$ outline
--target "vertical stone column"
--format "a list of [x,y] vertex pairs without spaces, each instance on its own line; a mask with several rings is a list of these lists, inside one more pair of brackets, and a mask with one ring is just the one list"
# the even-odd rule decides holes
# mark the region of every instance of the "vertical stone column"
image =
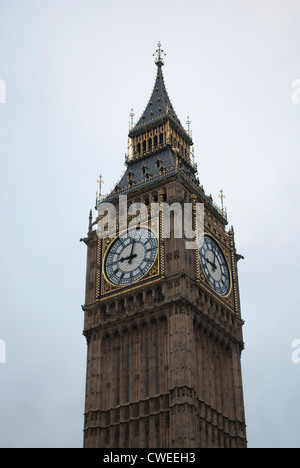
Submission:
[[192,354],[193,322],[192,315],[188,305],[182,301],[174,305],[170,317],[169,340],[170,338],[170,375],[171,411],[171,430],[172,448],[178,448],[193,447],[195,440],[195,435],[194,416],[191,410],[191,403],[190,390],[193,384],[192,371]]
[[231,262],[232,276],[233,288],[234,302],[235,312],[238,317],[241,317],[240,302],[239,288],[238,279],[237,263],[236,258],[236,253],[234,235],[234,231],[233,226],[229,232],[228,232],[230,244],[230,252]]
[[220,351],[220,344],[217,340],[214,343],[214,367],[215,385],[216,403],[216,407],[215,407],[218,412],[222,412],[222,396],[221,377],[222,355]]
[[228,403],[229,395],[229,391],[227,379],[228,373],[228,366],[229,354],[227,349],[223,348],[222,349],[222,359],[220,362],[220,372],[221,388],[222,402],[222,406],[221,410],[223,415],[227,417],[228,417],[229,412]]
[[[241,365],[240,356],[240,351],[238,345],[235,345],[232,349],[233,376],[234,390],[235,397],[236,419],[245,426],[245,418],[244,403],[242,381]],[[239,429],[239,437],[244,439],[244,446],[246,446],[246,434],[244,430]]]

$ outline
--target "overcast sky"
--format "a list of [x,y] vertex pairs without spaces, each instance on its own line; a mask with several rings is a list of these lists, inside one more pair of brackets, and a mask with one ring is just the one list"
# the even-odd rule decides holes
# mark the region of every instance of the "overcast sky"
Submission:
[[153,56],[159,39],[166,53],[164,75],[169,95],[182,124],[190,116],[200,181],[217,203],[220,189],[224,190],[230,225],[235,226],[237,250],[246,258],[239,263],[239,270],[245,346],[242,358],[247,430],[249,447],[300,447],[300,411],[299,407],[300,365],[292,362],[292,342],[300,337],[299,282],[299,208],[300,104],[292,101],[292,83],[300,77],[300,1],[294,0],[0,0],[0,79],[6,86],[6,104],[0,96],[1,220],[1,298],[0,339],[6,342],[6,364],[0,364],[0,447],[82,447],[86,346],[82,335],[86,256],[86,247],[78,240],[87,233],[89,209],[94,207],[98,174],[104,175],[104,192],[109,192],[123,172],[130,110],[134,108],[135,120],[139,119],[151,94],[156,72]]

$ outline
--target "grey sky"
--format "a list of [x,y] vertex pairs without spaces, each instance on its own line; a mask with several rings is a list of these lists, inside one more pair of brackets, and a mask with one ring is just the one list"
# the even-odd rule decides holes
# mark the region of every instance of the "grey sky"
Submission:
[[190,116],[200,181],[217,203],[220,189],[224,189],[230,225],[234,225],[238,250],[246,259],[239,264],[239,273],[246,348],[242,358],[249,447],[300,447],[300,412],[299,405],[300,365],[291,363],[292,342],[300,337],[299,301],[299,195],[300,105],[292,101],[292,83],[300,77],[300,4],[298,0],[110,0],[0,0],[0,79],[6,83],[6,105],[0,102],[1,212],[1,294],[0,339],[6,342],[7,363],[0,366],[0,447],[82,447],[86,344],[82,336],[86,249],[78,240],[86,234],[89,209],[94,206],[98,174],[102,173],[105,183],[103,192],[109,192],[124,170],[130,109],[134,107],[135,121],[140,117],[152,91],[156,70],[152,55],[159,39],[166,53],[164,75],[170,98],[182,123]]

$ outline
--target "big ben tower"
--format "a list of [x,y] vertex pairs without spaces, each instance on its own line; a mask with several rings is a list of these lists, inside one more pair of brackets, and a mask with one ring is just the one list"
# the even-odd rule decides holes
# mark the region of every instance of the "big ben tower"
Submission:
[[[126,172],[109,195],[97,201],[98,216],[90,215],[88,235],[83,240],[87,246],[86,292],[84,309],[84,332],[87,342],[87,361],[84,442],[85,448],[245,448],[247,444],[241,370],[241,353],[244,347],[240,306],[237,265],[240,256],[236,252],[233,228],[227,230],[227,216],[223,209],[218,208],[206,194],[198,179],[190,130],[183,127],[173,107],[167,92],[163,76],[164,54],[159,44],[155,60],[157,71],[155,83],[149,102],[137,123],[131,126],[129,134],[132,152],[126,156]],[[175,220],[179,211],[182,220],[184,211],[190,205],[193,227],[197,221],[195,206],[204,206],[203,232],[194,248],[187,248],[185,232],[177,228]],[[106,218],[116,223],[105,223],[106,236],[99,235],[99,224],[109,210],[109,205],[115,210],[115,217]],[[153,216],[152,206],[170,206],[170,219],[168,227],[160,208]],[[130,230],[130,223],[139,215],[140,223],[137,230]],[[135,216],[133,207],[140,207]]]

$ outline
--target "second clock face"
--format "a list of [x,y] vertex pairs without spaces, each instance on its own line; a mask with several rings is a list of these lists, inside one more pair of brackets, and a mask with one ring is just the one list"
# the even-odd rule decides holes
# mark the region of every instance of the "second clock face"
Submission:
[[217,243],[209,236],[205,235],[201,240],[199,251],[200,256],[200,260],[202,267],[204,273],[210,285],[218,294],[222,296],[226,296],[229,292],[230,288],[230,276],[228,268],[227,263],[221,249]]
[[106,257],[104,267],[107,279],[113,284],[119,286],[125,286],[137,282],[147,274],[154,263],[158,252],[158,242],[156,237],[151,231],[145,228],[140,229],[120,235],[114,242],[110,248]]

